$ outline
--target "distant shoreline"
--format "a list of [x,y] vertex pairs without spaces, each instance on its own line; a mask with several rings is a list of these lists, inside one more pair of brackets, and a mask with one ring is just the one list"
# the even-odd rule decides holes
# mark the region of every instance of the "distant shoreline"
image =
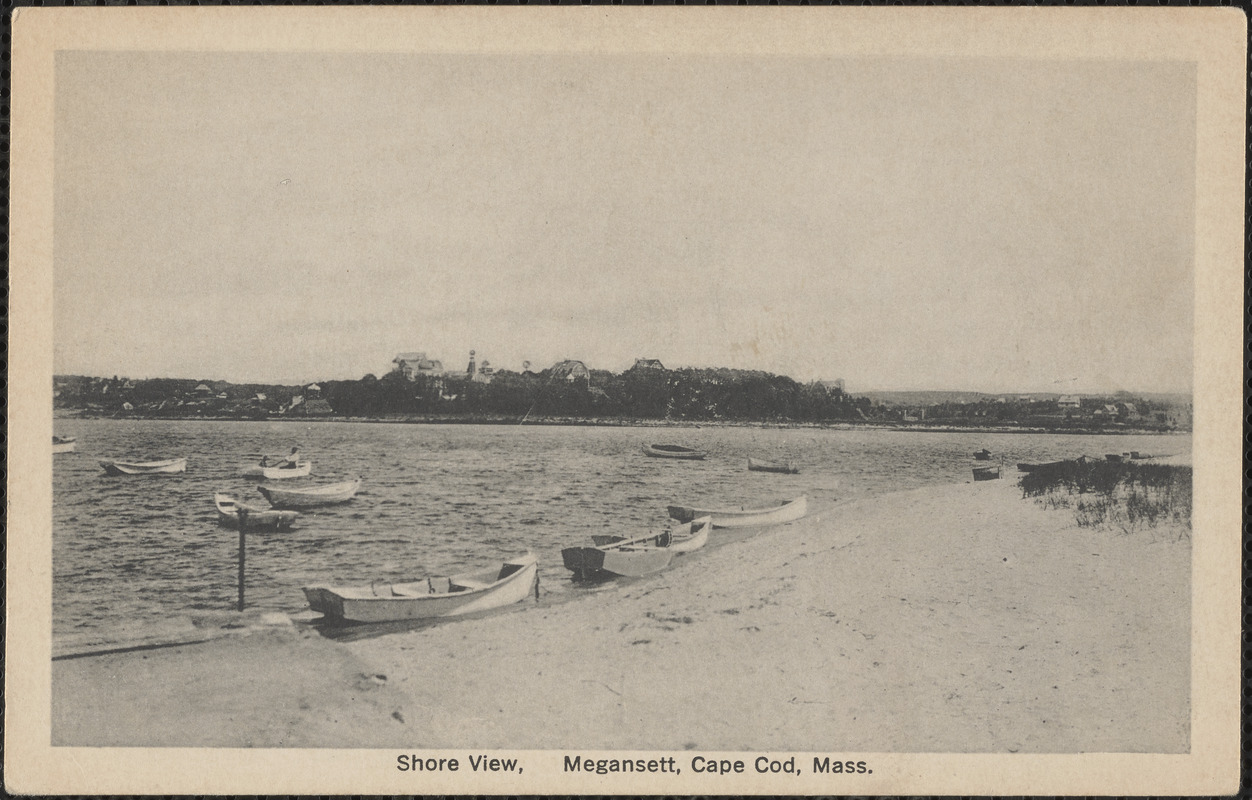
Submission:
[[54,412],[54,419],[79,419],[248,422],[286,422],[307,423],[340,422],[368,424],[469,425],[569,427],[692,428],[758,428],[836,430],[877,430],[907,432],[944,433],[1111,435],[1166,435],[1191,434],[1189,429],[1164,430],[1145,428],[1109,428],[1017,426],[973,426],[906,424],[886,424],[878,422],[840,422],[836,423],[731,421],[727,420],[697,421],[584,417],[533,417],[520,421],[514,418],[485,415],[463,416],[441,415],[398,415],[393,417],[309,416],[274,415],[262,417],[226,415],[181,416],[135,415],[115,416],[80,413],[59,409]]

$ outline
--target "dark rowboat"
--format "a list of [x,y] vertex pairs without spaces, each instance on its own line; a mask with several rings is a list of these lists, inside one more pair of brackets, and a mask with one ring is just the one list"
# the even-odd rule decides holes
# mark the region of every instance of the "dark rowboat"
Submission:
[[797,466],[792,461],[782,462],[775,462],[757,459],[750,457],[748,459],[748,469],[752,471],[767,472],[787,474],[798,474],[799,470]]
[[972,469],[974,481],[981,481],[1000,479],[1000,471],[999,467],[976,467]]
[[991,459],[992,453],[985,448],[981,450],[973,453],[973,457],[975,460],[986,461]]
[[689,460],[702,460],[708,454],[704,451],[673,444],[650,444],[643,447],[644,453],[650,457]]

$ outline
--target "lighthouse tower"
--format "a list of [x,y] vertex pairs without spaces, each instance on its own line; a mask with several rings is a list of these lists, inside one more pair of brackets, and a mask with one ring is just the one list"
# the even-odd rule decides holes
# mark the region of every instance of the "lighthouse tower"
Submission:
[[467,369],[467,376],[471,378],[476,374],[475,351],[471,349],[469,363]]

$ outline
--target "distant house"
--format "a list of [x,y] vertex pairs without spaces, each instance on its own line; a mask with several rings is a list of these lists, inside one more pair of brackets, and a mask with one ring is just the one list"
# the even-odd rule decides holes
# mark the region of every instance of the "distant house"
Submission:
[[395,366],[393,371],[401,374],[409,380],[414,380],[419,375],[441,375],[444,371],[442,362],[438,360],[428,359],[426,352],[407,352],[398,354],[392,362]]
[[472,381],[486,384],[490,383],[494,375],[494,368],[490,366],[489,361],[484,360],[475,372],[471,376]]
[[844,381],[841,377],[834,380],[822,380],[817,382],[828,391],[842,393],[844,390]]
[[590,372],[583,362],[575,360],[563,360],[552,367],[551,375],[553,379],[563,379],[569,382],[581,381],[588,384],[590,377]]
[[307,395],[311,398],[320,396],[321,390],[321,386],[315,383],[307,386],[304,390]]
[[1057,401],[1060,408],[1078,409],[1081,405],[1081,401],[1077,396],[1071,395],[1063,395]]
[[201,384],[197,385],[194,392],[197,396],[204,397],[209,397],[213,395],[213,389],[206,384]]
[[632,369],[649,369],[664,370],[665,368],[660,360],[656,359],[637,358]]

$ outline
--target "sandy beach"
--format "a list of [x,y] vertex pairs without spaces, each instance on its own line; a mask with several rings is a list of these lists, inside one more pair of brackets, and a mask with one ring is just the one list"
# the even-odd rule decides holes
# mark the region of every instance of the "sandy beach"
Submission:
[[[1191,538],[1169,527],[1134,531],[1080,529],[1070,510],[1044,509],[1007,480],[913,490],[812,509],[809,518],[689,555],[653,578],[606,585],[564,603],[528,601],[495,615],[355,641],[330,641],[305,625],[263,624],[203,643],[54,661],[52,674],[53,745],[126,746],[695,749],[746,749],[972,753],[1185,752],[1189,750]],[[568,580],[560,564],[544,564],[543,582]]]

